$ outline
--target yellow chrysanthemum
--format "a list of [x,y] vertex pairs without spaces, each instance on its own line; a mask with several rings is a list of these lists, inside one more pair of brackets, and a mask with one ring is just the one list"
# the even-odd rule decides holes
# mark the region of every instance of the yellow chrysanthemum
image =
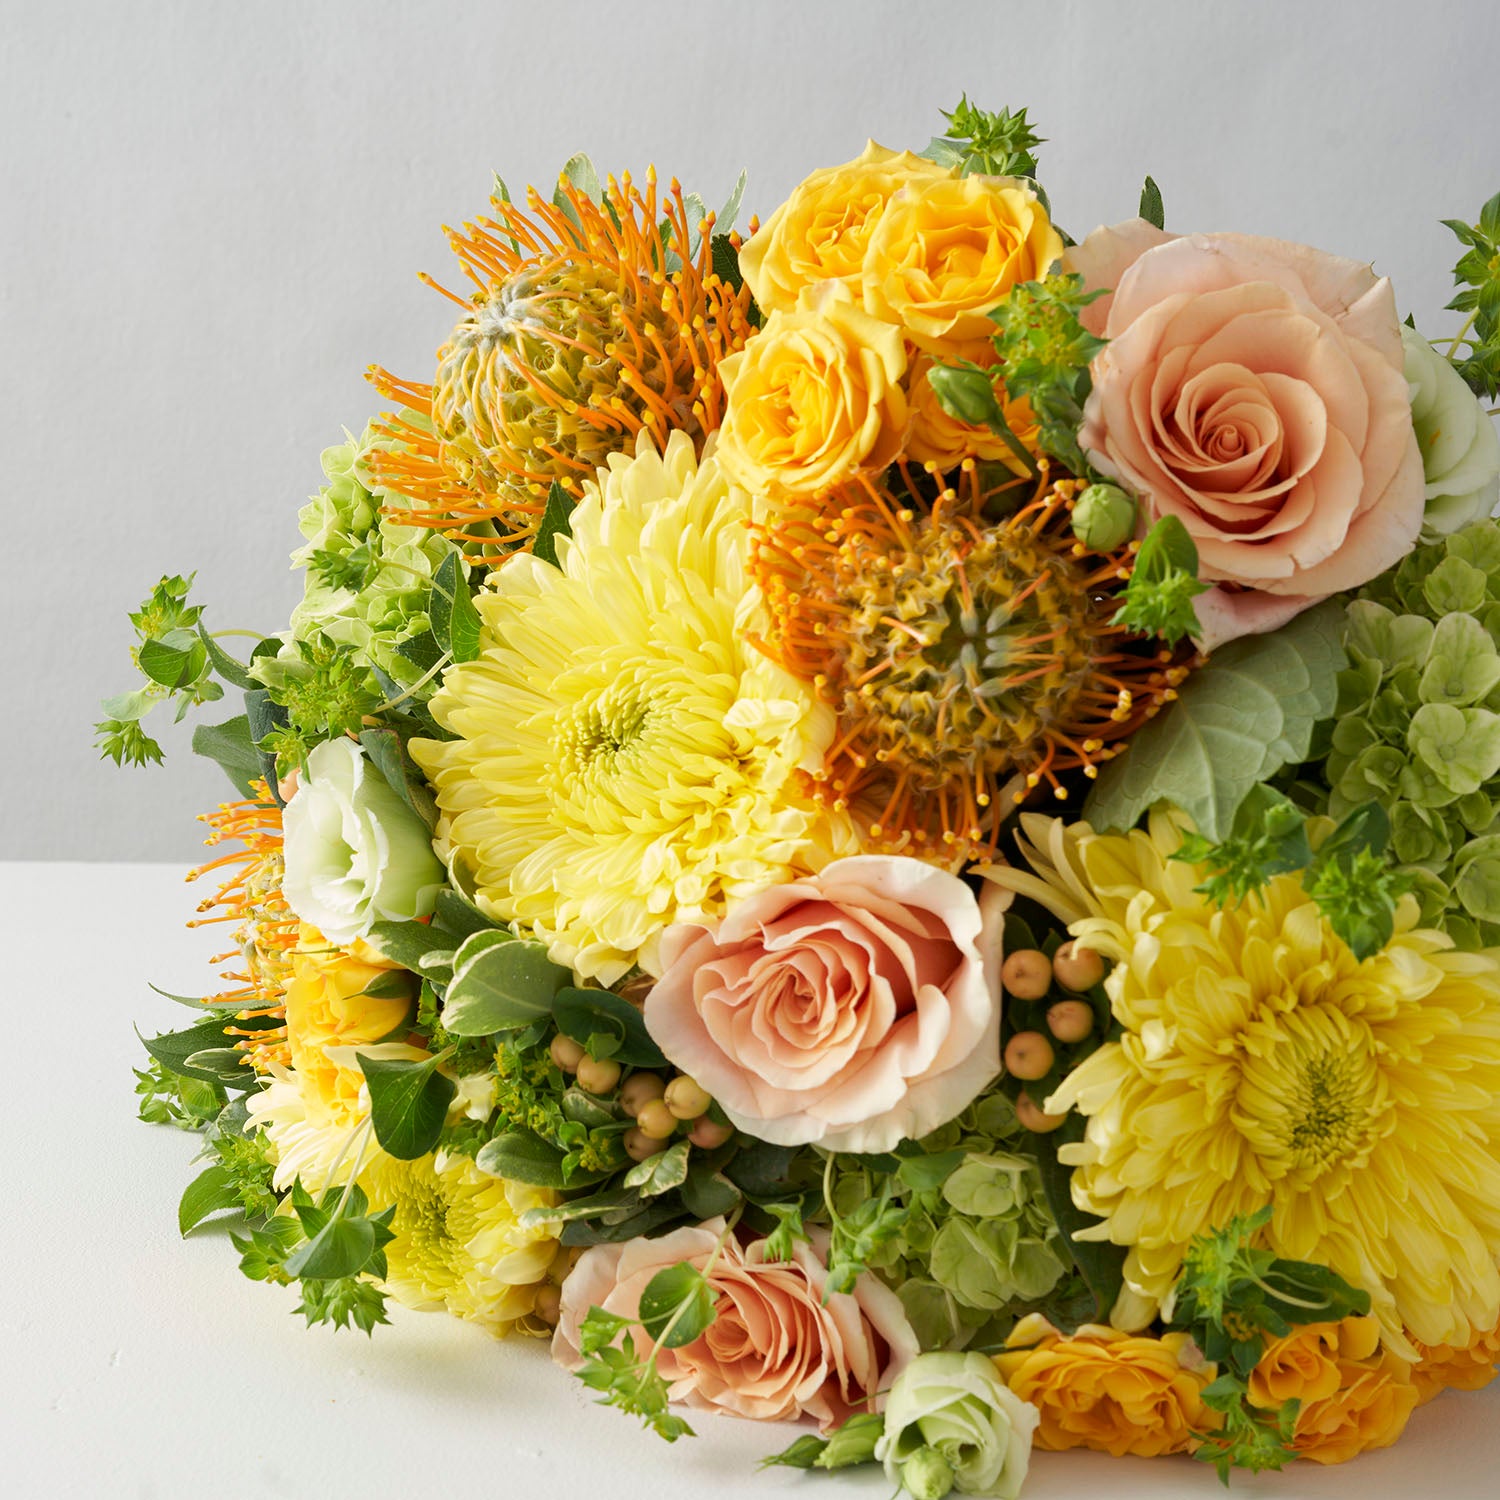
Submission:
[[643,435],[634,458],[614,454],[573,514],[571,538],[558,541],[558,568],[529,555],[514,559],[477,600],[484,628],[480,659],[450,669],[432,703],[433,715],[458,738],[449,742],[413,741],[412,751],[433,782],[444,817],[440,835],[474,877],[478,903],[489,915],[532,927],[556,960],[609,983],[639,961],[649,969],[658,935],[672,922],[716,914],[734,897],[785,877],[812,860],[820,823],[803,782],[827,749],[833,719],[804,686],[748,643],[765,626],[760,598],[745,576],[751,501],[728,486],[711,454],[699,462],[688,436],[674,432],[660,456]]
[[454,1156],[440,1166],[432,1155],[412,1161],[380,1160],[361,1177],[374,1212],[395,1206],[391,1227],[395,1237],[385,1248],[388,1272],[381,1286],[401,1304],[420,1310],[445,1310],[500,1335],[532,1315],[537,1292],[556,1256],[559,1244],[549,1227],[523,1228],[519,1217],[529,1209],[552,1206],[557,1200],[548,1190],[498,1179],[480,1172],[468,1157]]
[[1085,1139],[1059,1153],[1073,1168],[1073,1200],[1105,1221],[1090,1234],[1130,1247],[1124,1272],[1129,1289],[1151,1300],[1166,1297],[1191,1237],[1272,1203],[1265,1243],[1283,1256],[1326,1264],[1369,1291],[1388,1346],[1413,1359],[1407,1334],[1428,1344],[1464,1345],[1500,1318],[1500,963],[1490,955],[1455,952],[1443,934],[1415,929],[1416,905],[1404,901],[1390,943],[1361,963],[1334,933],[1293,874],[1274,878],[1260,894],[1222,911],[1194,891],[1204,872],[1170,857],[1181,835],[1166,817],[1154,817],[1150,831],[1110,837],[1034,815],[1023,819],[1022,849],[1038,873],[1002,872],[1004,883],[1048,905],[1084,943],[1116,963],[1105,984],[1123,1035],[1085,1059],[1046,1103],[1049,1110],[1079,1109],[1088,1119]]

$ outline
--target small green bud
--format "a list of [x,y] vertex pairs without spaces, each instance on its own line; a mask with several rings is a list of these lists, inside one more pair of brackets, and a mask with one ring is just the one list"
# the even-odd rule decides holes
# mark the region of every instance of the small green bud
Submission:
[[997,400],[991,375],[974,365],[950,366],[940,364],[932,366],[927,377],[934,394],[945,413],[956,420],[971,426],[984,427],[1003,421],[1003,414]]
[[829,1470],[866,1463],[874,1460],[876,1444],[884,1433],[885,1421],[883,1414],[865,1412],[853,1415],[836,1431],[830,1436],[824,1449],[815,1461],[816,1467]]
[[952,1491],[955,1476],[951,1464],[938,1449],[927,1445],[913,1453],[902,1466],[901,1475],[902,1482],[914,1500],[941,1500]]
[[1136,525],[1136,504],[1132,497],[1119,487],[1111,484],[1096,483],[1085,489],[1078,497],[1072,514],[1072,528],[1077,539],[1091,549],[1103,552],[1111,551],[1124,545],[1133,533]]

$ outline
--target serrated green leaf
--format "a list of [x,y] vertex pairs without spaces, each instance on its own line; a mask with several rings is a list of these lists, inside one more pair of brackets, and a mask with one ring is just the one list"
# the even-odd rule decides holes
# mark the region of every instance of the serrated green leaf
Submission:
[[1229,835],[1235,812],[1250,789],[1285,765],[1298,764],[1308,756],[1316,723],[1332,715],[1337,697],[1337,673],[1347,664],[1341,644],[1344,615],[1342,604],[1331,601],[1303,613],[1274,634],[1241,638],[1221,648],[1179,688],[1179,700],[1135,734],[1126,752],[1103,769],[1082,814],[1096,829],[1129,829],[1156,803],[1169,802],[1190,816],[1204,837],[1217,842]]

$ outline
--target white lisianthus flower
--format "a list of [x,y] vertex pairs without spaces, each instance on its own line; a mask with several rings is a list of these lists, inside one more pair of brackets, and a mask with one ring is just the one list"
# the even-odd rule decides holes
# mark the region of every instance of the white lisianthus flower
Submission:
[[1403,326],[1401,331],[1405,354],[1404,372],[1411,391],[1412,415],[1424,466],[1426,501],[1423,526],[1423,538],[1430,540],[1492,515],[1500,499],[1500,433],[1474,394],[1449,361],[1413,328]]
[[975,1353],[942,1352],[919,1355],[894,1381],[885,1410],[885,1431],[874,1452],[892,1482],[905,1487],[916,1500],[939,1500],[951,1490],[995,1500],[1016,1500],[1028,1472],[1032,1437],[1039,1420],[1038,1410],[1009,1389],[988,1357]]
[[344,946],[367,933],[377,920],[408,920],[430,914],[444,879],[444,867],[433,852],[428,828],[366,759],[354,741],[337,738],[312,750],[300,786],[284,811],[284,894],[298,917],[316,927],[331,942]]

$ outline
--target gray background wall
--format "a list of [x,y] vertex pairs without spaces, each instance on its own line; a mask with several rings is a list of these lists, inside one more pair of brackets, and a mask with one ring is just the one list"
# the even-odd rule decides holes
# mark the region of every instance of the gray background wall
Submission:
[[1075,232],[1133,214],[1143,173],[1157,177],[1172,228],[1236,228],[1296,239],[1375,262],[1430,333],[1445,327],[1452,243],[1439,217],[1471,217],[1500,184],[1495,78],[1500,12],[1493,0],[1298,0],[1235,4],[1196,0],[968,0],[789,0],[484,3],[70,3],[0,0],[0,390],[6,456],[0,471],[0,619],[5,691],[0,753],[0,859],[191,859],[198,846],[194,813],[223,796],[218,770],[188,754],[185,732],[168,733],[166,769],[115,771],[90,749],[97,699],[130,685],[124,615],[162,572],[195,569],[214,626],[279,627],[299,590],[287,567],[298,505],[319,480],[318,452],[380,405],[360,376],[370,361],[422,376],[447,329],[446,305],[414,277],[452,265],[438,226],[482,210],[492,171],[545,185],[575,149],[616,170],[654,161],[714,202],[748,166],[748,205],[767,213],[808,170],[856,155],[868,134],[893,147],[924,144],[962,89],[989,106],[1028,104],[1048,137],[1041,169],[1060,220]]

